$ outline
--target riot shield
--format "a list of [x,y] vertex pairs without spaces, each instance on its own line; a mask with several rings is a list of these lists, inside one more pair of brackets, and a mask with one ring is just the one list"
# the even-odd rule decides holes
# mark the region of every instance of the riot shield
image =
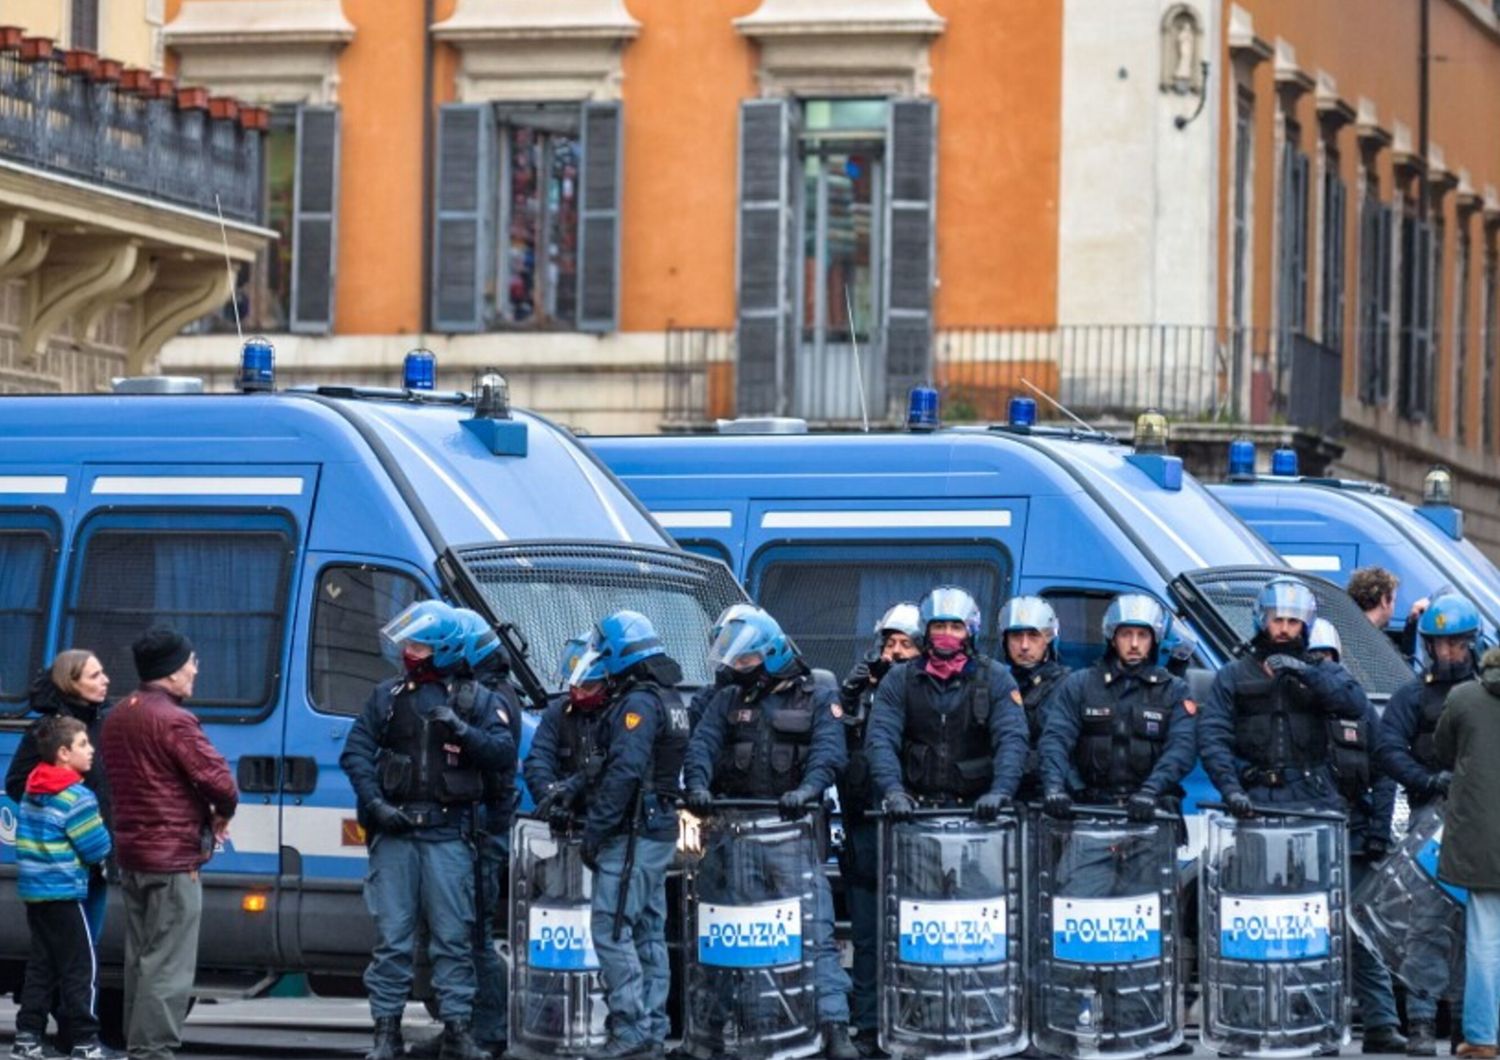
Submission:
[[819,859],[821,816],[815,813],[791,823],[780,819],[775,800],[717,800],[712,815],[700,825],[701,856],[688,863],[685,881],[684,932],[686,951],[684,966],[685,1029],[683,1051],[698,1058],[725,1055],[752,1060],[783,1060],[815,1054],[820,1048],[813,946],[814,882],[823,869]]
[[1023,942],[1022,864],[1019,819],[1008,814],[993,822],[976,822],[965,812],[923,810],[911,821],[882,820],[880,839],[880,1044],[895,1057],[926,1060],[1008,1056],[1026,1048]]
[[1203,986],[1202,1037],[1205,1045],[1225,1056],[1268,1057],[1304,1056],[1347,1044],[1350,965],[1346,921],[1347,873],[1346,824],[1341,814],[1257,806],[1257,816],[1240,821],[1215,812],[1206,815],[1207,846],[1200,864],[1200,964]]
[[1180,922],[1175,819],[1165,814],[1152,823],[1134,823],[1115,807],[1080,807],[1070,821],[1040,816],[1033,825],[1036,888],[1031,902],[1033,959],[1032,1040],[1041,1054],[1071,1058],[1135,1058],[1163,1053],[1182,1042],[1183,1004],[1180,975]]
[[1424,807],[1413,815],[1405,838],[1389,856],[1372,869],[1354,892],[1350,916],[1351,925],[1369,950],[1412,989],[1434,999],[1457,999],[1463,993],[1464,973],[1466,891],[1437,879],[1437,867],[1443,830],[1442,802]]
[[519,1060],[548,1060],[577,1056],[606,1043],[605,1020],[608,1015],[591,934],[592,873],[583,865],[579,836],[553,837],[546,822],[517,816],[512,831],[510,934],[512,945],[509,1054]]

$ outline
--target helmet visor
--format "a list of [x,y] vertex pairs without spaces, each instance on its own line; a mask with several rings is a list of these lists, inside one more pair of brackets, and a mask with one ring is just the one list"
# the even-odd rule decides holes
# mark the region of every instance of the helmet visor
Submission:
[[1301,621],[1309,630],[1316,616],[1316,600],[1310,590],[1301,584],[1289,582],[1278,582],[1267,585],[1263,595],[1261,608],[1264,619],[1283,618]]
[[567,683],[569,687],[578,687],[605,679],[605,671],[603,661],[604,653],[597,649],[588,648],[579,655],[568,676]]
[[736,621],[728,624],[720,633],[710,648],[708,661],[711,669],[723,666],[739,670],[749,670],[764,662],[764,637],[762,631],[746,623]]
[[1051,606],[1039,598],[1020,598],[1009,601],[1002,612],[1002,628],[1004,632],[1031,630],[1055,635],[1057,628],[1057,620]]
[[977,607],[972,597],[964,590],[953,587],[942,587],[933,591],[930,596],[928,621],[957,621],[972,627],[977,620]]
[[429,601],[419,601],[404,609],[380,630],[381,650],[390,661],[399,661],[408,644],[430,644],[434,638],[441,617],[426,606]]

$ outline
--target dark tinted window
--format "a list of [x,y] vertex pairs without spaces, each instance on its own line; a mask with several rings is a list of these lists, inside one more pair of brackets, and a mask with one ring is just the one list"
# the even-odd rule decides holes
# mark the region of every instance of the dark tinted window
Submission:
[[312,702],[318,710],[353,716],[361,711],[375,683],[393,675],[397,668],[383,656],[379,630],[405,607],[427,595],[412,577],[389,570],[365,566],[333,566],[324,569],[319,578],[313,620],[310,674]]
[[860,545],[841,544],[777,546],[758,557],[751,579],[757,601],[777,619],[811,666],[826,668],[841,677],[874,645],[873,628],[891,605],[902,601],[917,602],[936,585],[955,585],[966,589],[978,601],[983,619],[981,647],[993,657],[998,644],[993,627],[999,606],[1007,594],[1010,575],[1010,557],[998,547],[943,543]]
[[293,551],[290,530],[172,529],[143,525],[103,528],[87,535],[75,584],[68,644],[95,652],[120,690],[133,687],[136,675],[130,644],[151,624],[167,624],[192,639],[200,664],[191,705],[196,709],[222,707],[256,710],[272,703],[280,674],[287,584]]
[[1060,628],[1057,643],[1059,655],[1062,661],[1071,668],[1086,668],[1099,658],[1103,650],[1102,621],[1105,613],[1116,594],[1101,590],[1047,590],[1041,594],[1052,606],[1058,618]]
[[0,702],[4,709],[24,709],[30,678],[41,667],[46,625],[46,605],[51,586],[53,537],[41,529],[19,530],[0,530]]

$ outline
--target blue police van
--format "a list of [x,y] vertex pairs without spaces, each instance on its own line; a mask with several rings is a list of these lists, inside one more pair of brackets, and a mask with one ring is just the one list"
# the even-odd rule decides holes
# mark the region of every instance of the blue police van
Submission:
[[[961,584],[976,596],[985,618],[982,645],[994,657],[1001,647],[994,619],[1006,597],[1037,594],[1050,601],[1060,620],[1059,654],[1071,666],[1088,665],[1102,651],[1101,619],[1113,596],[1123,592],[1148,592],[1174,616],[1169,641],[1187,634],[1197,643],[1188,680],[1201,699],[1216,669],[1236,657],[1251,637],[1255,596],[1269,577],[1291,573],[1281,558],[1164,450],[1168,425],[1158,414],[1142,416],[1133,447],[1097,430],[1037,426],[1034,402],[1018,398],[1006,424],[944,429],[929,420],[906,432],[810,434],[799,420],[725,422],[717,434],[584,439],[685,549],[726,562],[756,601],[777,616],[812,665],[843,675],[873,644],[872,627],[892,602],[917,599],[934,584]],[[1338,584],[1307,575],[1323,615],[1340,629],[1346,664],[1379,704],[1411,677],[1398,652],[1370,626]],[[1187,783],[1188,807],[1215,796],[1200,766]],[[1199,818],[1188,820],[1196,849]]]
[[[566,639],[624,605],[647,612],[694,685],[705,681],[704,647],[713,617],[744,595],[722,563],[683,552],[594,456],[544,418],[509,408],[502,379],[486,375],[473,394],[339,387],[222,395],[185,393],[194,381],[130,380],[113,396],[0,397],[0,761],[8,761],[25,726],[30,677],[58,650],[72,646],[95,651],[112,679],[111,699],[135,687],[130,642],[151,623],[168,622],[192,637],[202,666],[190,706],[235,772],[243,797],[227,840],[206,867],[199,987],[266,981],[278,972],[301,970],[335,987],[364,968],[373,937],[360,892],[367,856],[338,754],[373,684],[394,672],[379,643],[379,628],[413,600],[439,595],[479,611],[496,624],[513,656],[513,678],[534,707],[551,692],[549,672]],[[0,916],[0,989],[17,987],[28,944],[24,917]],[[15,805],[0,801],[0,908],[15,910]],[[110,914],[102,948],[106,981],[121,962],[123,914]]]
[[1227,482],[1208,487],[1212,493],[1257,532],[1292,566],[1345,585],[1355,568],[1378,564],[1400,579],[1390,633],[1398,635],[1413,603],[1446,587],[1466,595],[1480,612],[1484,635],[1495,643],[1500,632],[1500,569],[1463,534],[1463,512],[1453,505],[1451,477],[1445,468],[1435,468],[1427,475],[1422,505],[1413,505],[1393,496],[1388,487],[1374,483],[1299,475],[1294,450],[1278,450],[1273,454],[1271,475],[1256,475],[1254,447],[1247,441],[1240,441],[1232,454]]

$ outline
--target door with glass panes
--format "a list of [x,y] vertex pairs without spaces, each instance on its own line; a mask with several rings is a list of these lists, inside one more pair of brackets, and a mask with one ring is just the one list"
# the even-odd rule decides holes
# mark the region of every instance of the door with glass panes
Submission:
[[886,366],[881,338],[885,204],[885,142],[889,108],[885,100],[808,100],[803,103],[799,158],[802,175],[799,244],[802,249],[793,414],[813,419],[857,421],[868,414],[880,418],[886,406]]

